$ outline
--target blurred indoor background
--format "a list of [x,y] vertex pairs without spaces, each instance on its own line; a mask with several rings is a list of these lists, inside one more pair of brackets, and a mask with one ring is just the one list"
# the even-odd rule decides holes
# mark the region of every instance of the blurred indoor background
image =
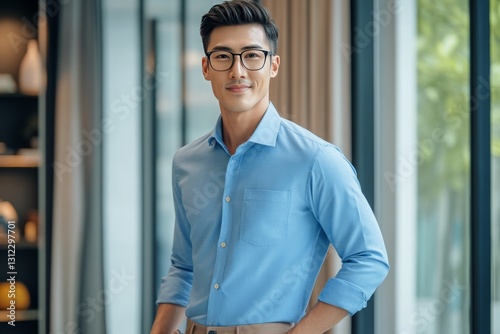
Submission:
[[[155,301],[161,278],[169,270],[174,218],[171,189],[171,159],[178,148],[211,130],[219,114],[219,106],[201,72],[203,50],[199,33],[200,18],[217,0],[0,0],[0,255],[0,332],[38,334],[85,333],[148,333],[156,311]],[[389,253],[391,272],[365,310],[343,321],[332,333],[376,334],[500,334],[500,0],[260,0],[273,15],[280,29],[278,53],[281,57],[281,69],[271,88],[271,98],[280,113],[340,147],[356,168],[364,192],[378,218]],[[16,295],[15,328],[10,324],[9,295],[11,273],[16,272]],[[341,266],[332,249],[317,284]],[[14,267],[8,269],[9,259],[9,231],[16,231]]]

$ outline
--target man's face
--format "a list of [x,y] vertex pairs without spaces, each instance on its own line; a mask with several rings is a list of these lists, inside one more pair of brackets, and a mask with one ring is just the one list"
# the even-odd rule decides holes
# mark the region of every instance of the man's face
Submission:
[[[235,56],[234,62],[231,68],[226,71],[216,71],[209,65],[207,57],[204,57],[202,61],[202,68],[205,79],[211,82],[212,88],[215,96],[219,101],[221,112],[242,112],[255,110],[259,111],[266,110],[269,103],[269,89],[270,79],[277,75],[280,61],[278,56],[272,56],[269,54],[262,69],[255,71],[248,70],[242,65],[240,56]],[[239,54],[243,51],[249,49],[258,49],[270,51],[270,46],[265,34],[263,27],[257,24],[243,25],[220,27],[213,30],[211,34],[207,52],[215,50],[224,50]]]

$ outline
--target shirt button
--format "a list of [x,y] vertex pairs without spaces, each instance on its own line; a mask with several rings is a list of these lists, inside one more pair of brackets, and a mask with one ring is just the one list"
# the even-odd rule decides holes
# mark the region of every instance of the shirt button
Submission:
[[223,248],[225,248],[227,244],[225,242],[221,242],[220,246]]
[[225,203],[229,203],[231,199],[230,196],[226,196],[225,201],[227,202]]
[[219,284],[215,283],[213,287],[215,288],[213,289],[219,289]]

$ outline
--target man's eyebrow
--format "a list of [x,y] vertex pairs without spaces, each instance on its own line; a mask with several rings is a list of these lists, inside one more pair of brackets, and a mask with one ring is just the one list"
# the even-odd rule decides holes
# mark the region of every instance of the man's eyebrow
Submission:
[[258,44],[252,44],[254,45],[249,45],[242,48],[242,50],[257,49],[262,49],[264,48],[260,45]]
[[[241,48],[242,51],[256,49],[263,49],[263,47],[261,45],[257,44],[251,44],[253,45],[248,45]],[[226,46],[216,46],[210,51],[228,51],[233,52],[235,51],[231,48]]]

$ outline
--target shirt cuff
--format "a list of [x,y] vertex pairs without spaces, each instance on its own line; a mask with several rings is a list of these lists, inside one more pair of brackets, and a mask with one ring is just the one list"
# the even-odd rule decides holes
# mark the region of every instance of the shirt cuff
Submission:
[[183,307],[187,306],[189,302],[189,293],[192,285],[183,280],[175,277],[168,277],[163,279],[162,285],[161,286],[156,304],[167,303],[179,305]]
[[351,316],[363,308],[367,306],[367,296],[363,290],[360,287],[349,282],[338,278],[330,278],[318,298],[319,301],[347,310]]

